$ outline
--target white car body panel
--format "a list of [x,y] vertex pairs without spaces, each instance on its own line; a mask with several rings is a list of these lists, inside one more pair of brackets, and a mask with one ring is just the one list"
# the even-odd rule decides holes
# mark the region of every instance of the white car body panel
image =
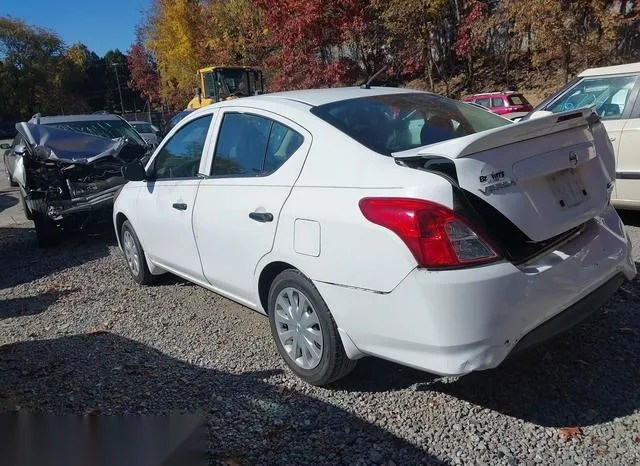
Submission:
[[[515,181],[515,186],[484,198],[535,240],[546,239],[586,221],[586,229],[526,263],[515,265],[504,259],[484,266],[442,271],[423,270],[402,240],[394,232],[366,220],[357,204],[363,197],[406,197],[431,200],[452,209],[456,206],[451,181],[436,173],[402,166],[397,159],[375,153],[310,113],[309,106],[363,96],[370,92],[390,94],[409,90],[334,89],[273,94],[220,103],[193,112],[171,130],[148,163],[182,126],[204,114],[230,110],[261,114],[283,122],[305,136],[305,143],[274,173],[264,177],[226,178],[208,177],[221,118],[214,117],[200,163],[200,179],[162,183],[129,182],[115,201],[114,220],[116,228],[125,216],[136,230],[154,274],[168,270],[261,312],[266,312],[259,285],[260,275],[270,264],[284,263],[296,268],[314,283],[333,314],[346,354],[353,359],[369,354],[439,374],[457,375],[498,366],[528,332],[568,308],[619,274],[630,280],[636,273],[629,239],[616,212],[608,205],[606,185],[615,172],[613,150],[602,125],[596,122],[589,132],[585,113],[574,119],[556,123],[557,116],[524,122],[395,155],[445,156],[456,164],[460,186],[479,195],[478,177],[487,167],[498,168]],[[569,214],[544,192],[542,177],[562,168],[578,170],[591,197]],[[274,222],[261,223],[248,218],[251,211],[272,212]],[[171,208],[171,203],[182,201],[189,207],[183,212]],[[569,163],[570,152],[577,152],[577,166]]]
[[[197,241],[205,279],[217,289],[222,289],[253,307],[258,307],[253,284],[256,265],[262,257],[271,251],[279,221],[280,212],[299,175],[312,142],[312,135],[294,122],[263,110],[229,106],[223,112],[244,112],[267,117],[284,124],[305,136],[305,142],[275,173],[264,177],[205,178],[200,183],[194,209],[193,230]],[[272,222],[259,223],[248,216],[251,212],[271,213],[274,217]],[[214,124],[213,138],[217,136],[224,113],[221,113]]]
[[435,273],[415,268],[391,293],[373,293],[351,287],[337,286],[321,282],[315,284],[330,308],[336,321],[362,353],[379,357],[442,375],[464,375],[474,370],[492,368],[501,363],[524,335],[587,295],[619,272],[631,279],[635,273],[633,261],[628,254],[629,246],[622,223],[613,209],[609,209],[600,221],[595,221],[579,238],[551,252],[525,267],[516,267],[506,261],[476,269],[457,270]]
[[612,143],[617,144],[617,170],[620,174],[616,182],[616,203],[621,206],[628,205],[640,206],[640,118],[636,118],[622,121],[625,125],[618,133],[617,139]]

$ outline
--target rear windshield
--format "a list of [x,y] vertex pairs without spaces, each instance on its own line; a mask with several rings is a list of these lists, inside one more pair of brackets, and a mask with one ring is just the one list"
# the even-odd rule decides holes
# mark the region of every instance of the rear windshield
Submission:
[[509,100],[510,105],[529,105],[529,103],[524,96],[520,95],[513,95],[508,97],[508,102]]
[[370,149],[386,155],[411,149],[511,124],[508,120],[468,104],[439,96],[425,93],[406,93],[358,98],[335,102],[313,108],[311,112]]
[[134,143],[143,146],[146,144],[139,135],[127,122],[120,120],[88,120],[86,121],[75,121],[51,123],[45,125],[69,131],[74,131],[111,139],[115,139],[123,137]]

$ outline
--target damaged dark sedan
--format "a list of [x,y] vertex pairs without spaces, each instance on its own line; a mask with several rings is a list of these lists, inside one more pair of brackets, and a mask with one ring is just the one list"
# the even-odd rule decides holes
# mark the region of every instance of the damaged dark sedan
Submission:
[[82,227],[91,221],[109,217],[115,196],[125,182],[122,173],[122,167],[133,160],[140,160],[144,163],[150,154],[151,148],[125,120],[115,115],[81,115],[75,116],[35,117],[28,121],[16,124],[20,139],[10,150],[11,176],[20,186],[20,194],[26,217],[34,221],[38,242],[41,247],[52,246],[59,239],[61,229]]

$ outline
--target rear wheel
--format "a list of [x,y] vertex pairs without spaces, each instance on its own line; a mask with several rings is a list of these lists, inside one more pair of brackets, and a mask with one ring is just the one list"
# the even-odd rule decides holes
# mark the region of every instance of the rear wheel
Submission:
[[291,370],[299,377],[310,384],[319,386],[326,385],[347,375],[356,366],[356,361],[348,359],[339,336],[337,327],[326,304],[313,284],[297,270],[290,269],[283,272],[276,277],[271,286],[268,301],[269,318],[272,334],[279,353]]
[[39,247],[46,248],[53,246],[58,243],[59,237],[59,230],[56,223],[42,214],[34,214],[33,217],[37,240]]
[[129,272],[137,283],[144,285],[153,282],[153,276],[150,272],[146,262],[144,251],[130,222],[127,220],[122,224],[121,231],[121,240],[123,249]]

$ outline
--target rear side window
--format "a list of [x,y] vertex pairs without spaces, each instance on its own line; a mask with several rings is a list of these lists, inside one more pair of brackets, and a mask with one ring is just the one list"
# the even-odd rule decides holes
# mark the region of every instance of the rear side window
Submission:
[[255,115],[240,113],[226,113],[223,119],[216,147],[212,172],[213,176],[228,176],[242,177],[263,176],[272,173],[282,166],[291,155],[302,145],[304,138],[297,132],[281,124],[270,119]]
[[513,123],[496,115],[465,103],[427,93],[404,93],[358,98],[335,102],[313,108],[311,112],[373,151],[388,155],[495,128]]
[[504,106],[504,102],[503,98],[499,97],[497,98],[492,98],[491,101],[491,106],[494,107],[500,107]]
[[513,95],[508,97],[509,104],[512,105],[529,105],[529,103],[524,96],[520,95]]

